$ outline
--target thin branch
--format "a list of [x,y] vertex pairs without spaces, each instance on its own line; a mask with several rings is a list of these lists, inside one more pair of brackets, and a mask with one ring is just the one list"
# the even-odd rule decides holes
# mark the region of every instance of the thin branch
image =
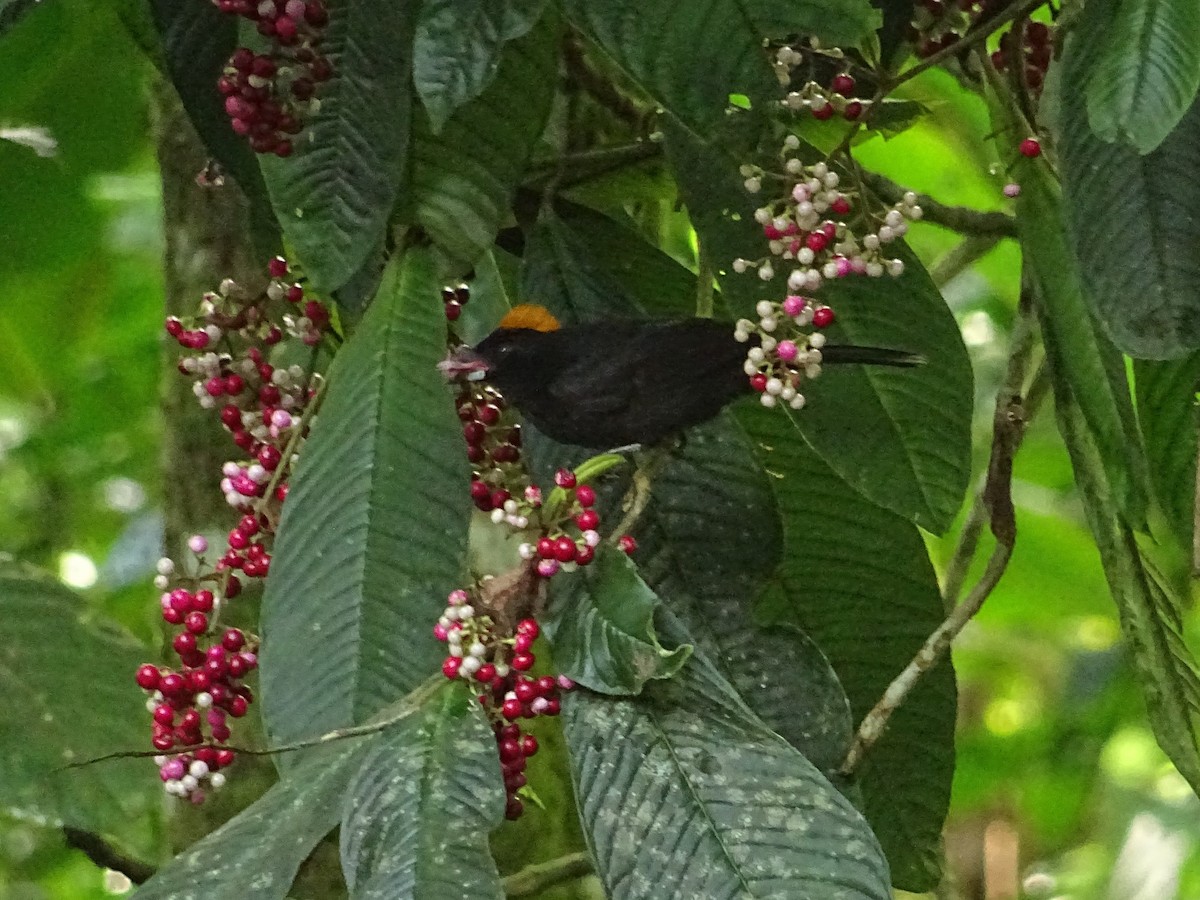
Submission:
[[[924,213],[923,219],[966,235],[981,236],[1016,237],[1016,220],[1012,215],[997,211],[981,211],[966,207],[946,205],[927,195],[918,194],[918,203]],[[890,203],[896,203],[906,193],[906,189],[882,175],[863,170],[862,175],[863,179],[873,191]]]
[[560,186],[570,187],[597,178],[626,167],[661,157],[663,153],[663,144],[648,140],[639,140],[632,143],[563,154],[559,159],[533,161],[530,167],[530,174],[524,183],[527,188],[537,190],[544,186],[545,182],[557,175]]
[[997,235],[973,235],[965,238],[937,260],[929,269],[930,277],[939,288],[943,287],[993,249],[1002,238]]
[[590,858],[586,853],[578,852],[542,863],[529,866],[504,879],[504,887],[507,898],[516,898],[532,896],[553,885],[580,878],[592,873],[593,867]]
[[630,486],[622,502],[624,516],[618,527],[611,534],[609,540],[614,545],[625,535],[631,532],[649,502],[652,483],[670,461],[670,448],[662,446],[650,448],[635,466]]
[[125,854],[116,848],[100,835],[85,830],[64,826],[62,830],[68,847],[82,852],[98,867],[115,871],[125,875],[132,883],[141,885],[155,874],[155,867]]
[[697,232],[697,261],[698,265],[696,295],[696,317],[711,318],[713,314],[715,269],[713,261],[712,253],[706,241]]
[[947,613],[953,610],[957,602],[974,558],[983,529],[987,521],[987,513],[982,498],[982,486],[975,494],[967,517],[961,529],[959,538],[943,578],[942,594],[944,606]]

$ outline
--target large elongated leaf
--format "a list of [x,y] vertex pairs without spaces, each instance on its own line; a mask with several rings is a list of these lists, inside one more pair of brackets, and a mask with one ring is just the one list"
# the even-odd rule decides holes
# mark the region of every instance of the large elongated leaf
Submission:
[[1196,736],[1196,716],[1200,711],[1200,671],[1183,637],[1181,603],[1165,580],[1158,578],[1142,556],[1133,532],[1123,518],[1095,443],[1067,382],[1060,377],[1055,380],[1055,407],[1060,429],[1068,449],[1088,519],[1120,617],[1124,640],[1147,703],[1150,723],[1161,747],[1194,790],[1200,793],[1200,748]]
[[[908,269],[900,279],[847,277],[821,288],[820,299],[835,308],[839,323],[828,331],[832,342],[895,347],[923,353],[928,363],[914,370],[890,370],[882,367],[832,366],[806,390],[810,404],[794,418],[796,428],[827,464],[864,496],[934,532],[945,531],[960,506],[970,472],[971,370],[956,322],[919,262],[901,248],[897,248]],[[742,189],[737,162],[675,121],[667,120],[667,151],[694,225],[717,262],[723,296],[736,315],[751,315],[759,299],[781,300],[786,291],[782,278],[766,284],[752,274],[737,275],[729,268],[736,257],[759,258],[765,251],[765,240],[753,217],[754,199]]]
[[547,632],[553,643],[555,663],[561,671],[591,690],[607,694],[629,695],[639,693],[648,680],[673,677],[686,661],[692,649],[686,644],[669,650],[659,643],[654,627],[654,614],[661,601],[639,577],[633,564],[619,553],[602,550],[593,564],[569,578],[561,579],[554,584],[554,596],[546,623]]
[[335,75],[321,87],[319,112],[308,121],[294,155],[286,159],[264,156],[262,165],[270,195],[283,232],[317,289],[327,293],[337,290],[355,275],[380,242],[397,195],[408,151],[412,106],[410,86],[413,18],[417,5],[381,0],[340,0],[331,6],[330,24],[321,49],[331,60]]
[[[1061,125],[1058,137],[1068,233],[1091,308],[1119,348],[1132,356],[1159,359],[1174,358],[1200,348],[1200,256],[1182,249],[1200,245],[1200,220],[1193,213],[1200,205],[1200,181],[1193,176],[1200,168],[1200,102],[1193,102],[1173,130],[1154,151],[1142,157],[1124,141],[1104,142],[1088,125],[1083,91],[1072,89],[1063,91]],[[1068,41],[1062,83],[1077,86],[1090,64],[1081,42]]]
[[1048,168],[1038,161],[1024,160],[1019,167],[1022,189],[1018,204],[1018,226],[1022,247],[1040,289],[1039,316],[1049,359],[1069,384],[1091,429],[1112,483],[1130,524],[1141,528],[1146,514],[1148,472],[1136,424],[1124,361],[1110,341],[1097,328],[1084,299],[1082,286],[1074,268],[1063,264],[1068,255],[1059,197]]
[[356,739],[329,745],[304,757],[287,778],[277,784],[250,807],[193,845],[160,871],[136,892],[136,900],[280,900],[287,897],[298,868],[320,840],[337,825],[341,800],[364,754],[364,740]]
[[[944,616],[937,580],[918,530],[901,517],[874,505],[849,488],[772,411],[749,406],[737,410],[772,481],[784,528],[784,552],[776,583],[763,599],[764,609],[774,620],[795,622],[818,643],[834,667],[858,720],[870,710]],[[924,891],[939,883],[941,830],[948,807],[954,766],[955,679],[948,659],[928,673],[893,716],[888,731],[872,749],[859,774],[867,817],[888,855],[894,883],[905,890]]]
[[341,834],[342,863],[351,895],[355,900],[403,898],[426,900],[503,897],[499,876],[488,848],[487,834],[504,820],[505,794],[493,735],[478,703],[462,685],[446,683],[419,711],[388,731],[368,752],[345,797]]
[[1083,9],[1076,32],[1079,51],[1087,60],[1083,95],[1091,131],[1103,141],[1129,143],[1143,156],[1157,148],[1178,123],[1195,99],[1200,82],[1200,6],[1191,0],[1114,0],[1110,2],[1089,4]]
[[1136,360],[1134,365],[1138,420],[1146,447],[1151,481],[1156,497],[1180,543],[1187,548],[1192,547],[1194,527],[1198,420],[1197,416],[1196,395],[1200,387],[1200,354],[1194,354],[1179,360],[1169,361]]
[[862,817],[803,756],[755,718],[711,665],[695,656],[676,680],[652,683],[638,699],[603,698],[581,690],[568,696],[564,709],[564,722],[583,825],[607,896],[616,900],[671,897],[737,898],[758,897],[819,897],[825,900],[891,898],[884,856]]
[[276,742],[286,742],[363,720],[437,670],[443,653],[429,632],[462,571],[468,514],[467,470],[460,432],[448,392],[435,367],[444,352],[445,330],[437,284],[427,252],[412,251],[391,265],[376,299],[330,371],[330,390],[303,453],[284,512],[263,606],[263,710],[267,729]]
[[531,34],[505,45],[494,83],[483,94],[462,108],[436,134],[427,116],[418,115],[413,140],[409,214],[464,268],[474,263],[492,244],[498,230],[509,216],[513,191],[544,128],[554,94],[557,72],[558,27],[555,17],[547,16]]
[[0,556],[0,687],[6,699],[0,710],[0,806],[30,817],[97,831],[109,830],[132,817],[146,816],[158,793],[152,767],[112,763],[70,770],[62,767],[136,745],[137,736],[148,733],[148,722],[131,674],[145,659],[146,650],[105,620],[89,615],[80,598],[47,575],[17,566]]
[[428,0],[421,6],[414,39],[413,62],[414,84],[429,116],[433,132],[438,133],[454,111],[483,92],[495,77],[505,43],[525,34],[534,26],[546,0]]

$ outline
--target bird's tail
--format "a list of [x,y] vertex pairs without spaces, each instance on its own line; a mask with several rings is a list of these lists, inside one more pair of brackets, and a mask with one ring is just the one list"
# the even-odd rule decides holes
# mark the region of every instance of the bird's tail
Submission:
[[926,361],[924,356],[911,352],[893,349],[847,345],[831,345],[821,348],[822,362],[840,364],[844,363],[853,364],[880,365],[898,367],[913,367],[923,365]]

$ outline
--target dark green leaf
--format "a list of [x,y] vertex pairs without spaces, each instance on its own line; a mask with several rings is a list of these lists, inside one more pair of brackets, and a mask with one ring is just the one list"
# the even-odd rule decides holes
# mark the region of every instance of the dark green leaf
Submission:
[[[1061,127],[1058,135],[1067,228],[1089,305],[1120,350],[1134,356],[1159,359],[1178,357],[1200,348],[1200,256],[1182,249],[1200,246],[1200,220],[1193,212],[1200,207],[1200,181],[1194,175],[1200,168],[1200,102],[1193,103],[1176,126],[1154,151],[1142,156],[1122,140],[1107,144],[1089,129],[1080,84],[1089,62],[1080,43],[1070,40],[1064,62],[1063,84]],[[1078,397],[1086,413],[1086,398]]]
[[556,666],[565,674],[591,690],[607,694],[627,695],[639,693],[648,680],[673,677],[691,654],[691,647],[685,644],[669,650],[661,645],[654,629],[654,615],[661,601],[639,576],[635,567],[624,554],[605,548],[588,567],[553,582],[551,604],[544,624],[553,646]]
[[848,747],[853,725],[848,701],[830,665],[818,647],[802,633],[790,625],[763,626],[754,622],[754,602],[780,562],[782,536],[772,487],[740,428],[726,414],[717,420],[694,429],[653,484],[650,502],[636,529],[639,545],[636,557],[641,574],[679,617],[708,659],[718,667],[748,705],[770,727],[793,745],[829,777],[840,765]]
[[1063,263],[1069,256],[1060,199],[1049,168],[1040,160],[1021,160],[1017,170],[1022,185],[1017,218],[1021,246],[1039,289],[1038,313],[1049,360],[1070,385],[1071,390],[1088,422],[1127,520],[1136,528],[1144,528],[1148,492],[1148,470],[1136,424],[1124,360],[1106,336],[1100,333],[1089,311],[1076,269]]
[[[969,478],[972,374],[956,321],[920,263],[903,247],[896,248],[907,269],[901,278],[846,277],[821,288],[820,300],[836,309],[838,325],[828,330],[832,342],[898,348],[923,353],[928,363],[914,370],[895,370],[882,367],[831,366],[806,390],[810,404],[792,419],[800,434],[835,471],[864,496],[934,532],[944,532],[958,510]],[[753,315],[754,304],[761,299],[781,300],[787,288],[780,281],[764,282],[752,274],[737,275],[729,268],[736,257],[759,258],[766,244],[753,217],[754,199],[742,189],[737,162],[670,119],[666,127],[668,152],[694,225],[716,260],[723,296],[736,315]]]
[[890,899],[886,862],[877,842],[858,813],[803,756],[754,717],[716,670],[700,657],[694,657],[676,680],[651,683],[637,699],[604,698],[582,690],[568,695],[564,707],[564,724],[581,816],[600,880],[612,900],[673,897],[704,898],[788,897],[839,900]]
[[220,12],[213,3],[202,0],[151,0],[151,11],[161,42],[168,75],[178,94],[188,118],[209,153],[237,183],[252,205],[256,235],[266,249],[278,244],[278,227],[272,215],[263,176],[254,154],[246,140],[232,131],[223,98],[215,87],[225,65],[238,45],[237,17]]
[[1150,478],[1156,497],[1180,543],[1187,548],[1192,548],[1196,484],[1197,428],[1196,392],[1200,389],[1200,353],[1172,361],[1136,360],[1134,366],[1138,420],[1145,443],[1150,469]]
[[494,736],[478,702],[463,686],[447,682],[414,714],[383,735],[368,752],[346,795],[340,838],[343,870],[354,900],[379,900],[404,897],[426,900],[503,897],[499,876],[488,848],[487,834],[504,820],[505,796]]
[[460,109],[436,136],[426,116],[418,115],[413,140],[409,216],[465,269],[493,244],[498,229],[508,220],[513,192],[545,125],[556,85],[558,34],[555,18],[549,15],[531,34],[505,45],[495,82],[479,97]]
[[303,453],[284,512],[263,605],[263,715],[273,740],[284,743],[363,720],[437,670],[443,655],[430,630],[462,572],[468,517],[467,470],[457,418],[447,389],[435,367],[445,348],[445,324],[437,284],[427,252],[411,251],[389,268],[378,296],[330,369],[330,388]]
[[0,38],[19,21],[27,12],[36,6],[40,5],[40,0],[1,0],[0,5]]
[[1082,81],[1074,81],[1072,91],[1086,101],[1089,129],[1104,142],[1130,144],[1142,155],[1152,152],[1171,133],[1195,99],[1200,83],[1200,5],[1191,0],[1115,0],[1084,6],[1075,30],[1077,46],[1074,51],[1087,59]]
[[146,650],[108,622],[90,615],[78,596],[47,575],[21,568],[0,556],[0,690],[6,698],[0,709],[0,805],[25,816],[97,831],[109,830],[131,817],[148,815],[159,794],[154,768],[148,763],[110,763],[66,771],[63,766],[135,746],[139,735],[148,734],[150,723],[132,676],[138,664],[146,661]]
[[1091,528],[1120,617],[1124,641],[1147,703],[1150,723],[1159,744],[1194,791],[1200,792],[1200,745],[1196,742],[1195,717],[1200,711],[1200,676],[1194,656],[1183,639],[1182,605],[1170,586],[1148,565],[1127,522],[1123,518],[1100,455],[1085,418],[1071,394],[1069,384],[1062,378],[1055,381],[1055,408]]
[[429,116],[433,132],[437,133],[456,110],[482,93],[495,77],[504,43],[527,34],[538,18],[546,0],[429,0],[421,5],[414,39],[413,62],[414,84]]
[[741,0],[740,4],[761,35],[777,38],[800,36],[817,37],[823,45],[847,48],[864,46],[874,38],[874,34],[882,25],[882,14],[871,6],[870,0],[792,0],[784,4],[772,0]]
[[[784,527],[784,554],[777,581],[763,599],[763,610],[774,621],[794,622],[813,638],[832,664],[859,721],[874,705],[944,616],[937,580],[919,531],[901,517],[872,504],[841,481],[773,411],[749,405],[738,411],[771,478]],[[872,749],[859,775],[867,816],[888,857],[895,886],[912,891],[929,890],[939,882],[941,862],[941,829],[947,812],[954,769],[955,677],[948,659],[927,673],[891,719],[888,731]]]
[[289,777],[274,786],[254,804],[182,853],[136,892],[137,900],[279,900],[287,896],[300,866],[320,840],[337,825],[343,795],[366,750],[362,740],[350,740],[333,744],[307,754],[292,770]]
[[334,75],[319,91],[320,110],[306,122],[306,129],[292,158],[262,157],[262,166],[275,210],[284,233],[317,290],[329,293],[341,287],[359,271],[382,239],[406,164],[412,108],[410,85],[412,17],[416,6],[387,0],[341,0],[332,6],[329,26],[321,48],[333,65]]
[[779,96],[780,88],[768,62],[760,33],[748,5],[740,0],[702,0],[684,5],[673,0],[616,0],[599,4],[588,0],[567,0],[563,6],[571,22],[596,42],[660,105],[696,128],[710,128],[724,121],[731,93],[748,94],[756,104]]

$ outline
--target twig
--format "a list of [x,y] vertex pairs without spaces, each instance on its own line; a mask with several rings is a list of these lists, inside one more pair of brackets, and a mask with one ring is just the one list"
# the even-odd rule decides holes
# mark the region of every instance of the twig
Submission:
[[[173,753],[189,753],[202,748],[227,749],[244,756],[270,756],[307,749],[338,741],[380,733],[399,723],[418,710],[421,706],[437,688],[447,683],[444,677],[437,675],[429,678],[390,708],[366,723],[333,730],[320,736],[291,744],[262,749],[243,748],[220,744],[204,744],[174,748]],[[160,750],[118,751],[82,761],[66,764],[56,771],[85,767],[112,760],[123,759],[144,758],[162,755]]]
[[68,847],[82,852],[99,867],[112,870],[123,874],[132,882],[139,885],[150,879],[155,873],[155,867],[125,854],[113,846],[101,836],[90,831],[64,826],[62,830]]
[[666,447],[655,447],[650,449],[635,467],[630,486],[623,500],[622,507],[625,514],[617,529],[612,532],[609,539],[610,543],[616,544],[622,536],[630,533],[649,502],[652,482],[667,464],[671,455]]
[[632,143],[594,149],[565,154],[558,159],[534,161],[530,167],[530,174],[525,181],[525,187],[535,190],[541,188],[546,180],[557,176],[560,186],[570,187],[602,176],[625,167],[663,156],[663,144],[641,139]]
[[696,316],[702,318],[711,318],[713,314],[715,268],[713,262],[712,253],[705,240],[697,233],[697,263]]
[[980,537],[987,519],[986,508],[982,502],[982,487],[975,493],[970,510],[960,532],[959,538],[943,578],[942,595],[947,614],[953,609],[960,595],[975,555]]
[[[1017,237],[1015,217],[1006,213],[997,211],[981,211],[966,207],[945,205],[927,195],[919,194],[917,201],[924,214],[923,219],[966,235],[978,236]],[[862,178],[874,192],[889,202],[894,203],[900,200],[906,189],[882,175],[863,170]]]
[[940,289],[988,253],[1002,239],[997,235],[974,235],[965,238],[937,260],[929,269],[930,277]]
[[529,866],[505,878],[503,882],[506,896],[512,898],[532,896],[553,885],[583,877],[594,870],[589,856],[581,851],[542,863]]

